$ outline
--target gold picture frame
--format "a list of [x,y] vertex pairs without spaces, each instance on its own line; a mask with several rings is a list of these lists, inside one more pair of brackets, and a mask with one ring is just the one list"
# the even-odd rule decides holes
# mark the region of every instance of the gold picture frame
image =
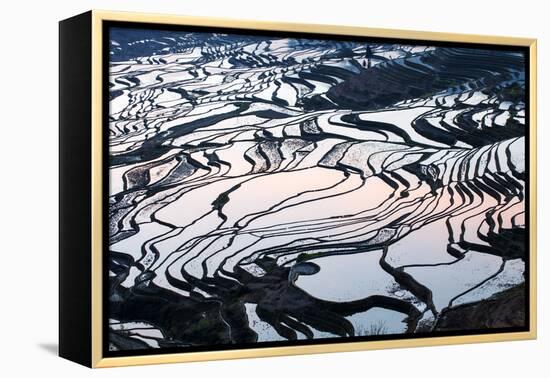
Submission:
[[[118,12],[94,10],[83,15],[85,22],[70,19],[61,23],[60,44],[61,75],[65,75],[64,59],[68,59],[67,51],[79,44],[65,35],[80,30],[86,30],[89,37],[85,39],[89,45],[89,80],[82,91],[89,91],[89,112],[85,115],[68,115],[64,118],[63,114],[74,99],[62,94],[60,103],[61,123],[77,120],[90,120],[90,129],[81,137],[89,141],[90,163],[89,171],[85,173],[89,180],[82,183],[82,187],[89,185],[90,200],[86,204],[90,222],[78,231],[84,233],[89,230],[89,245],[81,245],[83,249],[89,250],[83,260],[76,261],[63,250],[72,242],[61,242],[60,250],[60,355],[93,368],[196,361],[354,351],[381,349],[535,339],[537,334],[536,280],[536,169],[536,116],[537,112],[536,69],[537,39],[416,31],[345,26],[267,22],[153,14]],[[453,42],[469,44],[483,44],[524,47],[529,51],[529,77],[525,79],[529,84],[529,112],[525,120],[529,127],[529,168],[528,172],[529,186],[529,297],[528,301],[529,331],[450,336],[433,336],[421,338],[325,343],[305,345],[268,347],[115,357],[105,357],[103,349],[104,328],[103,311],[103,248],[105,211],[103,205],[105,190],[103,179],[104,155],[104,132],[103,121],[105,106],[103,89],[104,35],[104,23],[109,21],[136,23],[210,27],[262,31],[293,32],[331,35],[382,38],[393,38],[416,41]],[[68,308],[74,305],[73,299],[62,298],[75,296],[78,290],[84,290],[84,300],[89,302],[89,317],[80,320],[80,324],[66,325],[79,316]],[[68,217],[62,220],[61,239],[65,239],[68,232],[76,232]],[[87,345],[82,353],[72,352],[78,342],[77,338]],[[89,280],[89,286],[81,286],[75,280]],[[73,272],[88,272],[80,278],[72,276]],[[72,241],[73,253],[79,241]],[[82,333],[76,336],[76,330],[83,328]],[[61,160],[68,158],[61,151]],[[62,169],[61,180],[65,177]],[[79,194],[72,194],[74,199]]]

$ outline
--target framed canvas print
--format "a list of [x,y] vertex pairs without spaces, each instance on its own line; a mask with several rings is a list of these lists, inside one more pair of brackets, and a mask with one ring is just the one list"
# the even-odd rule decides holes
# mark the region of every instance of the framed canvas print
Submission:
[[111,366],[524,339],[536,338],[535,219],[536,189],[536,41],[532,39],[481,36],[320,25],[308,25],[92,11],[60,22],[60,356],[91,367]]

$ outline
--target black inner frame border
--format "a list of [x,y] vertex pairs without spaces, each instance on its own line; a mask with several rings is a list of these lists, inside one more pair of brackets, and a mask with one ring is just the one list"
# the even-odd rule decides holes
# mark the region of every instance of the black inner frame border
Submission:
[[[496,334],[518,332],[527,332],[531,329],[530,318],[530,289],[531,285],[530,266],[530,198],[531,194],[530,189],[530,144],[533,131],[530,116],[531,103],[530,92],[531,84],[530,59],[530,48],[526,46],[505,45],[463,42],[431,41],[430,40],[329,34],[304,32],[275,31],[204,26],[121,21],[104,21],[102,23],[102,39],[101,43],[102,57],[102,127],[104,131],[102,135],[102,208],[103,212],[102,223],[103,234],[102,247],[102,357],[119,357],[231,350],[293,346],[322,345],[371,341],[417,339],[440,337]],[[109,289],[108,261],[109,251],[109,167],[108,163],[109,151],[108,120],[109,112],[109,57],[109,32],[112,27],[122,28],[188,32],[219,33],[255,36],[280,37],[340,41],[385,43],[392,44],[472,48],[478,49],[523,52],[525,60],[525,182],[525,272],[525,325],[521,327],[513,327],[470,330],[427,332],[411,334],[397,334],[327,338],[323,339],[225,344],[116,351],[109,351],[109,329],[108,325],[109,303],[108,299]]]

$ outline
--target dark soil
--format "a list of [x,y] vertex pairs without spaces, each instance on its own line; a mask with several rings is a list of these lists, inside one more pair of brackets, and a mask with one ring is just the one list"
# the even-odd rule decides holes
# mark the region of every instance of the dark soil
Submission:
[[517,327],[525,326],[526,318],[525,285],[522,284],[493,295],[487,299],[477,302],[460,305],[449,309],[443,312],[433,331],[474,330]]

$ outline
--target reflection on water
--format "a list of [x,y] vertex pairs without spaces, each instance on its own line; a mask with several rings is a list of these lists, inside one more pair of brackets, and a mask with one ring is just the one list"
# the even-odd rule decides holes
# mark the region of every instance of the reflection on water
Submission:
[[[525,266],[525,91],[523,54],[511,51],[308,40],[169,31],[113,29],[111,33],[110,95],[109,276],[110,350],[119,350],[400,334],[436,329],[442,314],[458,305],[480,301],[523,282]],[[474,327],[464,322],[460,329]]]

